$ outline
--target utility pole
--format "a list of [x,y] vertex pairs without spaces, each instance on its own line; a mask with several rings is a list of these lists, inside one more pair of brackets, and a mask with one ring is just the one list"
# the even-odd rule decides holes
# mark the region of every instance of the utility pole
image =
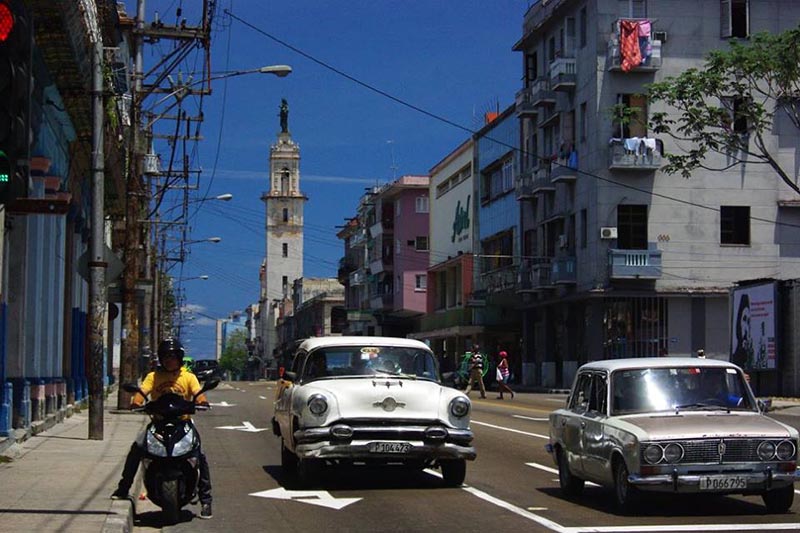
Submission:
[[104,408],[103,387],[103,367],[107,298],[105,282],[106,266],[104,252],[105,222],[104,205],[104,155],[103,138],[104,117],[103,94],[103,44],[101,34],[97,32],[92,47],[93,66],[92,89],[92,111],[93,119],[92,142],[92,213],[89,268],[90,282],[90,344],[91,348],[89,368],[89,440],[103,440],[103,412]]

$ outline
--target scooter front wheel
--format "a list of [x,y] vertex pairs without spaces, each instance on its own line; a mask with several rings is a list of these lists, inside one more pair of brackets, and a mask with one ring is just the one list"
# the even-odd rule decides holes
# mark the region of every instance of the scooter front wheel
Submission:
[[180,513],[179,492],[179,483],[177,479],[163,481],[161,489],[162,501],[162,511],[166,524],[176,524],[179,520]]

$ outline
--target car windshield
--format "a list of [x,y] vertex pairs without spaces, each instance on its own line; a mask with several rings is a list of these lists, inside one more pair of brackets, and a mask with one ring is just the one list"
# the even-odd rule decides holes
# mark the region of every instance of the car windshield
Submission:
[[404,377],[428,379],[438,381],[438,369],[434,356],[429,352],[419,348],[376,346],[337,346],[320,348],[312,352],[308,356],[303,369],[303,380],[323,378],[384,375],[388,374]]
[[756,410],[741,373],[732,368],[710,367],[673,367],[617,370],[612,375],[611,397],[612,401],[612,414],[616,415],[671,410],[679,412],[686,410]]

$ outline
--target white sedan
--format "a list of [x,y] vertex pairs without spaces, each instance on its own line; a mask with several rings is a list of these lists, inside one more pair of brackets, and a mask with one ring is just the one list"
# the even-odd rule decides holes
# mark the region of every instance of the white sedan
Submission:
[[297,348],[290,371],[284,373],[276,394],[273,432],[281,438],[282,469],[289,474],[296,473],[303,484],[311,486],[326,462],[345,464],[389,464],[400,463],[413,468],[440,467],[446,485],[459,486],[466,476],[466,460],[475,460],[476,453],[472,444],[473,434],[469,427],[471,403],[462,392],[442,385],[436,360],[428,346],[417,340],[383,337],[340,336],[307,339]]

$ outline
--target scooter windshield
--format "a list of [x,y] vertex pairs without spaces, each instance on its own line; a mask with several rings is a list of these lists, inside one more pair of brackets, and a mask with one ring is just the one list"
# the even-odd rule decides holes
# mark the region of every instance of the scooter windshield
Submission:
[[158,415],[165,418],[178,418],[184,415],[190,415],[195,413],[195,408],[194,403],[186,400],[182,397],[173,393],[168,393],[161,396],[156,400],[149,402],[145,407],[145,412],[151,415]]

